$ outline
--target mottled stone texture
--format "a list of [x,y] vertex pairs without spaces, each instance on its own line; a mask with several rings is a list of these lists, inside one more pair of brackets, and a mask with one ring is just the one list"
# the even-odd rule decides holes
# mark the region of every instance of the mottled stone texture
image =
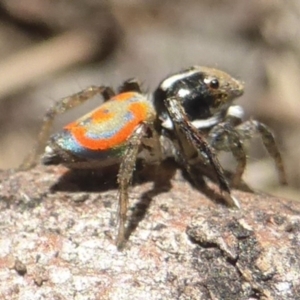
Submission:
[[[152,176],[140,175],[130,193],[130,219],[129,240],[122,252],[117,251],[115,245],[117,197],[115,173],[71,172],[62,167],[46,168],[40,166],[28,172],[3,171],[0,175],[0,224],[1,228],[0,247],[0,299],[119,299],[300,299],[300,204],[271,196],[234,191],[243,206],[241,210],[230,210],[225,206],[210,199],[191,187],[178,171],[169,182],[172,172],[158,169],[150,172]],[[151,177],[156,179],[155,189]]]

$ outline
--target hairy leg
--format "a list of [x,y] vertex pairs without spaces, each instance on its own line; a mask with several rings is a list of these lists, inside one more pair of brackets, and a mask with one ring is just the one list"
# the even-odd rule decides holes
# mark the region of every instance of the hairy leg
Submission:
[[[224,199],[230,206],[239,207],[238,201],[232,195],[224,174],[223,170],[220,164],[214,151],[206,141],[201,135],[197,128],[195,128],[187,118],[179,100],[175,98],[167,98],[164,102],[170,116],[175,126],[174,130],[176,130],[179,138],[178,141],[184,156],[188,155],[186,149],[187,149],[186,144],[188,144],[196,151],[202,156],[206,157],[216,174],[219,183],[219,187],[222,195]],[[190,157],[184,157],[184,159],[187,163],[186,169],[190,174],[193,180],[195,179],[195,175],[190,171],[194,169],[189,165]]]
[[245,151],[243,145],[243,143],[236,129],[232,126],[230,122],[225,122],[217,125],[213,127],[208,136],[208,141],[211,146],[218,151],[222,151],[231,152],[237,162],[237,166],[231,184],[234,187],[238,187],[240,183],[243,174],[246,167],[247,160]]
[[146,125],[142,124],[137,128],[135,132],[130,138],[121,163],[120,166],[118,175],[119,191],[119,199],[118,222],[119,222],[118,227],[117,241],[116,241],[118,249],[122,248],[126,239],[125,232],[125,226],[127,218],[128,202],[128,190],[132,180],[133,172],[134,171],[138,153],[143,137],[146,133]]
[[42,153],[47,142],[49,138],[52,126],[56,116],[62,114],[75,107],[76,107],[92,98],[97,95],[102,95],[105,101],[109,100],[114,94],[114,91],[110,87],[104,86],[91,86],[77,93],[67,97],[61,99],[54,104],[46,113],[43,119],[43,122],[38,136],[37,143],[33,150],[24,160],[18,169],[24,170],[32,168],[36,163],[38,155]]
[[142,93],[141,87],[140,84],[136,78],[132,78],[123,82],[123,83],[119,88],[118,90],[119,92],[120,93],[133,91],[134,92]]
[[266,149],[269,154],[273,159],[278,173],[280,183],[283,185],[287,184],[287,178],[283,162],[283,160],[277,145],[273,134],[269,128],[266,125],[255,120],[250,120],[243,123],[236,127],[241,139],[250,139],[255,135],[259,134]]

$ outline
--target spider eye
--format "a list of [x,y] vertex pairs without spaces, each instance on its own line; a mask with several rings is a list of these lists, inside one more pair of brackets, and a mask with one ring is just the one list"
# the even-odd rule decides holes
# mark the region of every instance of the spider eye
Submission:
[[214,89],[218,89],[220,85],[219,82],[219,80],[217,78],[213,77],[209,77],[204,79],[204,83],[209,87],[207,88]]
[[215,78],[211,80],[209,84],[210,88],[214,89],[218,89],[219,87],[219,83],[218,79]]

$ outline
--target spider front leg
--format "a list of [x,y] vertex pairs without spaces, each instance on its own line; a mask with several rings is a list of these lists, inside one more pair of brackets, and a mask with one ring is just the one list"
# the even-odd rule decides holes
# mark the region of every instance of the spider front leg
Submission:
[[222,151],[231,152],[237,162],[237,166],[231,184],[234,187],[238,187],[245,169],[247,161],[246,154],[241,140],[238,133],[233,126],[229,123],[224,122],[217,125],[213,127],[213,128],[209,133],[208,137],[208,141],[211,146],[218,151]]
[[47,142],[48,141],[53,123],[56,116],[64,113],[73,108],[78,106],[83,103],[97,95],[101,94],[105,101],[109,100],[113,96],[115,95],[114,91],[110,87],[104,86],[91,86],[77,93],[67,97],[61,99],[54,104],[46,113],[44,117],[41,129],[38,136],[37,143],[35,147],[31,153],[26,157],[18,169],[22,170],[26,170],[31,168],[35,165],[37,161],[37,157],[42,153]]
[[128,190],[132,180],[133,172],[135,168],[137,157],[142,140],[146,133],[146,124],[142,124],[137,128],[133,134],[129,139],[122,161],[120,165],[118,176],[119,190],[119,198],[118,221],[118,231],[116,244],[117,244],[118,249],[122,249],[126,238],[125,226],[127,218],[128,202]]
[[273,159],[278,173],[279,178],[279,182],[283,185],[287,185],[287,178],[284,166],[282,157],[277,146],[274,136],[271,131],[266,125],[255,120],[249,120],[237,126],[236,129],[239,135],[242,140],[250,139],[256,135],[259,134],[266,149],[269,154]]
[[[237,207],[239,208],[240,206],[237,200],[232,195],[224,174],[223,170],[218,160],[216,155],[213,150],[201,135],[199,131],[194,127],[188,119],[181,104],[180,105],[180,100],[175,97],[164,99],[164,103],[167,109],[172,121],[174,125],[174,129],[177,133],[179,145],[183,154],[184,161],[188,164],[186,168],[189,173],[194,180],[196,176],[192,173],[192,167],[188,162],[193,158],[189,156],[188,152],[192,153],[194,149],[201,157],[206,156],[209,162],[213,168],[217,176],[221,193],[225,201],[231,206]],[[187,148],[192,147],[192,150]]]
[[209,143],[212,147],[218,151],[224,151],[232,153],[237,162],[237,166],[231,184],[234,187],[238,187],[240,183],[243,174],[246,167],[247,159],[246,155],[241,138],[238,132],[234,127],[242,123],[243,109],[239,106],[231,106],[228,110],[225,121],[216,125],[211,129],[208,135],[207,139]]

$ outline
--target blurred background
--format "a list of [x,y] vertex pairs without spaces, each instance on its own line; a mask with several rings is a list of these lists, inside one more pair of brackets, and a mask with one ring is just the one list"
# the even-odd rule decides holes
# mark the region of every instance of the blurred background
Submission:
[[[289,183],[288,187],[279,187],[273,162],[265,151],[259,138],[254,139],[248,146],[249,163],[244,179],[252,188],[293,199],[300,200],[300,118],[299,114],[300,92],[300,0],[280,1],[255,0],[251,1],[230,0],[164,0],[105,0],[0,0],[0,169],[16,168],[33,146],[38,133],[43,115],[55,100],[79,91],[90,85],[109,85],[116,87],[124,80],[131,77],[138,77],[146,90],[152,91],[162,79],[171,73],[196,64],[219,68],[244,81],[246,85],[245,95],[237,101],[246,109],[246,118],[254,118],[267,124],[274,132],[285,161]],[[54,130],[96,106],[102,101],[98,98],[71,112],[58,118]],[[234,169],[232,158],[228,154],[221,157],[225,167]]]

